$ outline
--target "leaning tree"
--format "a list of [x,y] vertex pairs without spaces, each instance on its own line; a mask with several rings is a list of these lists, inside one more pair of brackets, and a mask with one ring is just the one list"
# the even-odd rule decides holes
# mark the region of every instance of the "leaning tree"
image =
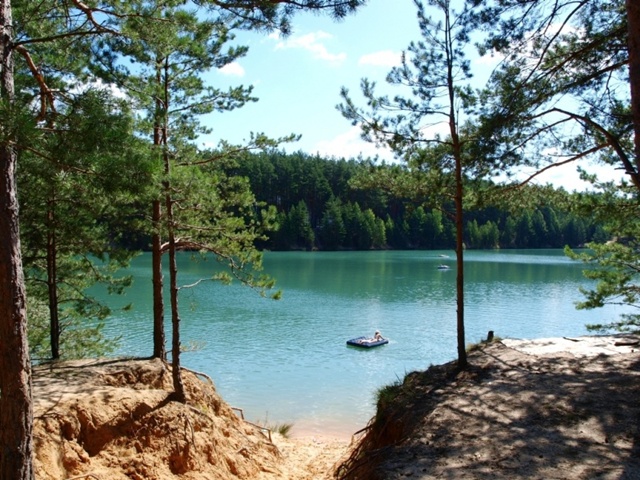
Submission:
[[[583,195],[575,207],[597,216],[607,225],[612,239],[624,240],[600,245],[592,244],[593,253],[575,256],[596,267],[585,274],[599,282],[595,290],[585,290],[586,300],[580,304],[580,308],[594,308],[608,302],[637,305],[638,259],[636,242],[640,229],[637,219],[640,194],[640,9],[637,2],[590,0],[579,2],[536,0],[524,3],[486,0],[474,21],[491,29],[487,39],[481,46],[484,52],[500,56],[501,63],[482,99],[477,154],[501,163],[529,167],[534,173],[516,184],[532,181],[541,173],[561,165],[576,165],[583,178],[592,184],[598,195]],[[622,172],[620,180],[606,181],[589,171],[595,162],[603,170]],[[627,318],[630,326],[638,323],[637,316]],[[624,322],[613,325],[623,327]]]

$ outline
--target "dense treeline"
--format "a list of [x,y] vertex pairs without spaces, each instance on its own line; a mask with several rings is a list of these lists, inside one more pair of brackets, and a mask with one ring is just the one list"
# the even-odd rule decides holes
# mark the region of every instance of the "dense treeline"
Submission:
[[[278,212],[278,228],[261,247],[274,250],[315,249],[323,250],[352,249],[356,250],[379,249],[450,249],[455,248],[455,225],[445,209],[430,208],[413,200],[395,197],[380,189],[356,189],[350,182],[368,168],[369,162],[357,160],[329,159],[300,152],[289,154],[282,152],[246,154],[235,168],[234,173],[247,177],[257,200],[276,207]],[[588,217],[581,216],[567,208],[573,195],[560,190],[557,203],[525,207],[515,212],[494,206],[468,211],[465,218],[465,246],[474,249],[513,248],[561,248],[565,246],[578,247],[590,241],[604,241],[606,236],[601,226]]]

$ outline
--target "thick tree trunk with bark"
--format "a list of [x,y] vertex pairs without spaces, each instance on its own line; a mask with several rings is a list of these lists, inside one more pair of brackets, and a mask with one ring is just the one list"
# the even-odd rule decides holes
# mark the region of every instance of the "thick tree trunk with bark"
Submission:
[[27,336],[26,299],[20,251],[15,175],[16,154],[10,146],[1,144],[0,149],[0,366],[0,479],[29,480],[34,478],[32,462],[33,447],[32,438],[33,420],[31,390],[31,372]]
[[[9,142],[0,144],[0,366],[0,478],[15,480],[33,480],[33,419],[31,389],[31,372],[27,336],[26,297],[20,247],[17,193],[17,188],[15,175],[17,156],[13,146]],[[1,52],[0,93],[2,103],[9,106],[13,100],[14,92],[12,37],[12,13],[10,0],[3,0],[0,6]]]
[[626,4],[628,28],[629,73],[630,80],[631,98],[634,132],[635,136],[634,145],[636,171],[640,171],[640,2],[637,0],[626,0]]

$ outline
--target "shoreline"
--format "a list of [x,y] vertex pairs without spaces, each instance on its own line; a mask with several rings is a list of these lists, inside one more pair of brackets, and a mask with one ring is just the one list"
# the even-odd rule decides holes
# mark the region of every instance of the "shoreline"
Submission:
[[[580,357],[587,357],[601,355],[611,355],[631,353],[640,349],[640,336],[632,334],[622,333],[618,334],[592,335],[584,335],[573,337],[549,337],[529,339],[515,338],[506,338],[499,340],[506,346],[525,354],[535,356],[544,356],[565,353]],[[342,425],[338,422],[332,422],[331,426],[327,427],[320,425],[318,419],[306,421],[304,420],[293,422],[289,437],[293,439],[308,440],[316,439],[330,441],[351,442],[355,434],[366,427],[366,424],[353,430]]]
[[502,339],[501,342],[508,347],[526,354],[540,356],[562,353],[568,353],[577,356],[583,356],[612,355],[628,353],[633,353],[640,348],[640,338],[637,334],[625,333],[620,334],[598,335],[589,335],[574,337],[555,337],[532,339]]
[[379,422],[356,444],[354,453],[340,468],[352,478],[372,478],[399,479],[408,477],[432,480],[463,477],[476,480],[544,478],[586,480],[628,480],[640,478],[640,457],[638,451],[640,405],[637,401],[640,390],[640,334],[618,334],[566,338],[508,339],[479,344],[469,351],[470,368],[459,371],[455,361],[408,375],[379,414]]
[[292,438],[316,438],[346,442],[350,442],[358,431],[366,427],[366,424],[353,430],[351,427],[343,426],[336,422],[335,422],[330,426],[321,426],[314,422],[306,422],[303,421],[293,422],[289,435]]
[[[522,353],[537,357],[541,357],[563,353],[569,354],[579,357],[590,357],[600,355],[611,355],[631,353],[640,349],[640,338],[636,334],[622,334],[594,335],[584,335],[573,337],[548,337],[531,339],[511,338],[505,338],[500,340],[505,346]],[[345,426],[338,421],[323,423],[325,422],[315,417],[292,422],[292,427],[288,435],[289,439],[305,443],[351,443],[358,432],[366,427],[366,424],[355,428]]]

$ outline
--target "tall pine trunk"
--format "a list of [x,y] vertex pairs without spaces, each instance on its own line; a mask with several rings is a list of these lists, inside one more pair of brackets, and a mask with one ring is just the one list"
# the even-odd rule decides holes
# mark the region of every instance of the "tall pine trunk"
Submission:
[[[27,335],[26,296],[20,247],[16,177],[17,154],[10,141],[6,139],[0,146],[0,366],[0,478],[15,480],[33,480],[33,418],[31,388],[31,373]],[[13,41],[11,0],[2,0],[0,8],[0,27],[2,31],[1,45],[0,100],[7,112],[14,99]]]
[[46,254],[47,268],[47,278],[48,296],[50,320],[50,332],[51,358],[57,361],[60,357],[60,330],[59,311],[57,281],[57,250],[55,224],[55,199],[53,193],[49,203],[47,214],[47,250]]
[[[153,293],[153,313],[154,317],[153,330],[153,357],[158,358],[165,359],[166,355],[164,320],[163,274],[162,269],[162,239],[161,234],[162,208],[160,199],[154,199],[152,203],[152,271]],[[153,140],[154,146],[163,151],[166,140],[166,130],[163,126],[164,122],[162,114],[165,110],[163,100],[156,96]],[[161,61],[157,63],[156,82],[158,86],[162,85]]]
[[161,214],[161,204],[160,200],[153,200],[152,225],[153,230],[152,239],[152,272],[153,294],[153,357],[156,358],[164,359],[166,355],[165,344],[164,317],[163,283],[162,262],[162,251],[160,230]]
[[458,150],[457,154],[454,153],[456,166],[455,167],[456,188],[455,195],[455,199],[456,247],[457,271],[456,281],[457,297],[457,340],[458,366],[461,370],[468,366],[466,350],[465,332],[464,311],[464,249],[463,232],[464,228],[463,213],[463,191],[461,162],[459,144],[457,138],[454,142],[454,150]]
[[174,390],[174,399],[179,402],[186,403],[186,395],[181,373],[180,356],[180,321],[178,305],[177,266],[174,224],[172,202],[171,196],[169,192],[169,186],[167,183],[166,206],[166,212],[168,228],[170,285],[170,295],[172,326],[172,374]]
[[162,148],[162,155],[165,178],[163,182],[163,189],[165,197],[165,222],[167,229],[169,261],[169,281],[172,327],[172,375],[174,390],[173,398],[182,403],[186,402],[186,395],[182,379],[180,361],[180,321],[178,305],[178,291],[177,275],[178,271],[176,253],[175,221],[173,211],[173,200],[171,192],[171,161],[168,149],[168,115],[170,99],[169,58],[165,57],[157,60],[157,76],[158,84],[163,90],[162,102],[157,104],[156,116],[157,120],[157,130]]
[[454,47],[453,27],[451,23],[451,11],[448,7],[444,10],[446,23],[445,30],[446,40],[445,45],[447,57],[447,84],[449,100],[449,127],[452,145],[452,154],[455,164],[455,191],[454,196],[455,210],[457,274],[456,278],[457,304],[457,339],[458,367],[464,370],[468,365],[466,349],[464,313],[464,242],[463,238],[464,224],[462,161],[462,147],[458,133],[458,122],[455,108],[456,102],[455,80],[453,71]]
[[634,137],[635,155],[634,161],[636,172],[640,172],[640,2],[637,0],[626,0],[628,31],[629,72],[631,96],[631,102],[635,139]]

